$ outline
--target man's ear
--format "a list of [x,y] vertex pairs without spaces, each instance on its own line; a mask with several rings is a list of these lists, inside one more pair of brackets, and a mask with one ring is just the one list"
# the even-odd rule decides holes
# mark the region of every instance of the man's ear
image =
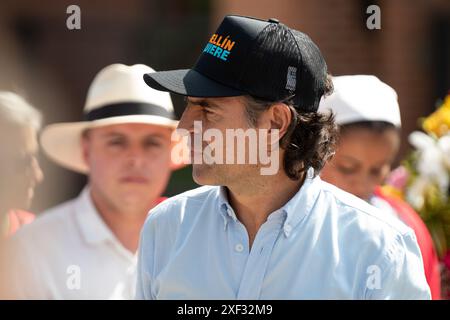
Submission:
[[276,103],[269,108],[270,114],[270,129],[279,129],[279,135],[280,139],[285,135],[291,123],[292,119],[292,113],[290,109],[286,104],[282,103]]
[[90,142],[89,132],[85,132],[83,133],[82,133],[80,141],[81,147],[81,155],[85,165],[89,166],[89,160],[88,162],[89,156],[89,152],[90,146],[91,140]]

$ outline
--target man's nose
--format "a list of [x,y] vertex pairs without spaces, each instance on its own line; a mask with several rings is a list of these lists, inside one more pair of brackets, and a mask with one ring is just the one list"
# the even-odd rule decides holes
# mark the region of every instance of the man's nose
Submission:
[[196,116],[194,111],[189,107],[186,107],[180,119],[178,124],[177,129],[181,129],[180,131],[186,130],[190,133],[193,133],[194,129],[194,121],[196,120]]
[[145,151],[143,147],[136,145],[134,146],[129,146],[128,150],[126,152],[127,158],[134,160],[138,160],[143,158],[145,154]]

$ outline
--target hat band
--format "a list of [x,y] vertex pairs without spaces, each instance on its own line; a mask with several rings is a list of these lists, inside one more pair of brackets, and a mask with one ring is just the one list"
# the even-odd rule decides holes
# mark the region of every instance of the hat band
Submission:
[[108,118],[120,116],[135,115],[151,115],[164,117],[173,120],[175,115],[164,108],[160,106],[147,103],[119,103],[105,106],[91,111],[84,115],[84,120],[91,121]]

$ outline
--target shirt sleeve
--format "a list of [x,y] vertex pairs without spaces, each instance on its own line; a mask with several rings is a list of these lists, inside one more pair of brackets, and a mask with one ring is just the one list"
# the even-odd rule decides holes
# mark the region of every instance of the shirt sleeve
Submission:
[[138,252],[137,276],[137,280],[135,298],[137,300],[154,300],[155,298],[152,292],[152,279],[154,248],[154,235],[151,229],[151,223],[148,218],[141,232],[140,241]]
[[414,300],[431,299],[430,290],[426,280],[420,250],[415,236],[411,231],[403,235],[398,235],[392,244],[388,245],[385,250],[378,263],[369,267],[366,280],[365,295],[365,299],[389,299]]

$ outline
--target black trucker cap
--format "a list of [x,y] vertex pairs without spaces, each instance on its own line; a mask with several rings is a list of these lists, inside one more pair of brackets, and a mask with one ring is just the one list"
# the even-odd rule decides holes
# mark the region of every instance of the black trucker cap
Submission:
[[224,97],[244,95],[250,95],[256,98],[271,101],[281,101],[292,98],[297,109],[304,112],[313,112],[317,111],[320,100],[326,88],[327,68],[325,61],[319,49],[306,34],[290,28],[275,19],[263,20],[242,16],[230,15],[225,17],[217,30],[210,38],[203,51],[192,69],[173,70],[144,74],[144,80],[149,86],[155,89],[193,97]]

